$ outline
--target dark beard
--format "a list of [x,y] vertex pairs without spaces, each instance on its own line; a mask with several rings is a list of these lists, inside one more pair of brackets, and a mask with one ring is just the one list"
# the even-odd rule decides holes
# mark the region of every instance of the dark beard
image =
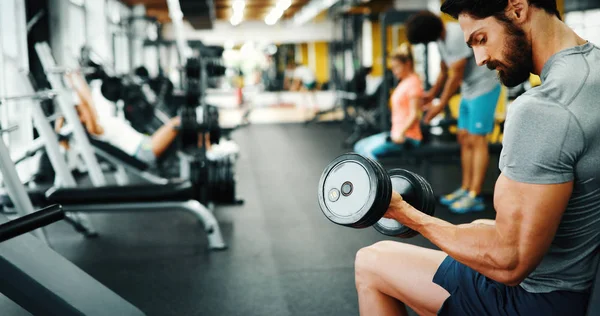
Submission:
[[491,61],[487,63],[487,67],[492,70],[496,69],[500,80],[506,87],[514,87],[529,79],[531,72],[533,68],[532,49],[531,45],[528,41],[524,31],[515,25],[509,19],[500,19],[500,22],[505,25],[506,37],[505,46],[502,53],[506,62],[502,63],[495,61]]

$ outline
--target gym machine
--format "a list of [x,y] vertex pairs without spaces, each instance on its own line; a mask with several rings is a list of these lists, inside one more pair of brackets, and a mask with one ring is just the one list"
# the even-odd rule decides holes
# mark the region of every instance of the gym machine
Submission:
[[[38,142],[34,142],[34,147],[41,143],[54,167],[57,176],[60,180],[57,184],[63,187],[76,187],[77,184],[73,176],[69,171],[66,163],[60,151],[58,140],[39,102],[43,100],[52,99],[58,95],[67,91],[49,90],[35,92],[31,86],[27,84],[27,80],[23,80],[23,87],[28,90],[28,95],[11,96],[0,99],[1,103],[5,103],[17,100],[30,100],[28,106],[30,106],[34,125],[40,135]],[[17,210],[24,210],[29,214],[34,207],[29,205],[31,202],[29,195],[37,195],[36,201],[40,200],[39,194],[42,200],[44,192],[38,191],[27,192],[25,189],[21,190],[19,185],[20,181],[16,172],[13,176],[10,166],[8,170],[2,171],[4,185],[12,199],[13,204]],[[68,216],[69,221],[74,227],[78,231],[89,237],[95,237],[97,234],[86,215],[74,213],[69,213]],[[15,165],[9,154],[2,158],[2,165],[11,166]],[[15,80],[23,79],[24,74],[20,74],[15,77]],[[25,156],[29,155],[26,151]]]
[[[75,107],[65,98],[55,99],[73,132],[71,137],[75,139],[77,129],[82,132],[82,139],[76,139],[79,152],[89,152],[94,159],[88,159],[86,165],[94,187],[87,188],[77,187],[75,182],[60,151],[58,137],[51,128],[39,104],[32,102],[34,109],[34,121],[40,135],[46,140],[45,147],[51,159],[52,166],[56,172],[58,186],[41,193],[41,203],[51,204],[55,203],[63,205],[64,211],[79,214],[85,212],[112,212],[183,211],[192,213],[203,223],[208,239],[208,248],[217,250],[226,248],[218,223],[211,212],[203,205],[194,199],[193,185],[188,181],[170,182],[170,183],[128,186],[126,191],[120,186],[109,186],[105,184],[97,185],[90,171],[99,170],[101,179],[105,179],[84,129],[75,112]],[[27,192],[23,191],[20,195],[10,194],[10,200],[15,206],[17,210],[28,210],[32,211],[33,207],[24,207],[26,201],[30,201]],[[51,55],[44,55],[46,43],[38,43],[38,55],[52,68],[54,61]],[[58,96],[68,93],[59,78],[54,78],[56,91],[61,91]],[[68,120],[69,115],[74,116],[75,120]],[[95,232],[89,229],[86,234]],[[8,156],[4,158],[13,163]]]

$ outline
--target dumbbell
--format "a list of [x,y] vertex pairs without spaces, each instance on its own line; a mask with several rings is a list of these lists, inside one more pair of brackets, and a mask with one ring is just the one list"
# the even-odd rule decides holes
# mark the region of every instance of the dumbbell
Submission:
[[411,238],[419,233],[392,219],[382,218],[389,206],[393,190],[400,194],[405,201],[416,209],[429,215],[434,215],[436,202],[431,185],[419,175],[405,169],[392,169],[386,172],[384,168],[377,162],[369,158],[353,153],[349,153],[340,156],[335,159],[326,167],[321,176],[319,183],[318,198],[320,207],[324,215],[332,222],[340,225],[359,229],[372,226],[382,234],[403,238]]

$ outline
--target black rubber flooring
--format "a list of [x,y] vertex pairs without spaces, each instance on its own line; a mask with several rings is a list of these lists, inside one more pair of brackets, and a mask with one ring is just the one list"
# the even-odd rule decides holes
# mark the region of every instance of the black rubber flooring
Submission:
[[[218,207],[215,213],[230,249],[220,252],[209,252],[205,235],[195,219],[184,212],[99,214],[90,216],[102,237],[87,241],[64,223],[55,224],[48,228],[49,238],[54,249],[88,273],[149,315],[299,315],[358,315],[357,295],[354,286],[353,262],[356,251],[377,241],[389,239],[372,229],[357,230],[332,224],[322,215],[317,203],[317,186],[320,175],[327,164],[338,155],[347,151],[340,146],[346,134],[335,124],[313,125],[288,124],[284,125],[253,125],[235,132],[234,138],[240,146],[242,154],[237,167],[239,196],[247,202],[241,206]],[[446,193],[459,185],[460,171],[458,166],[435,167],[430,180],[436,193]],[[454,223],[468,222],[478,218],[494,218],[491,203],[488,211],[471,215],[454,215],[438,205],[437,216]],[[434,247],[426,240],[419,236],[405,242],[428,247]],[[492,174],[486,182],[486,190],[491,191],[494,180]],[[490,170],[496,168],[497,161],[492,159]],[[14,307],[9,306],[4,311],[11,311]]]

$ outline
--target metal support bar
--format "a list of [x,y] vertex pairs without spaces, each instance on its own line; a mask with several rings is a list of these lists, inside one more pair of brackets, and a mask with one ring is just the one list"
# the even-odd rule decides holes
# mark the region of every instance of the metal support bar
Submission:
[[204,224],[204,229],[207,235],[209,248],[213,250],[222,250],[227,248],[222,235],[218,222],[210,210],[196,200],[188,200],[190,201],[167,202],[150,202],[144,203],[136,202],[132,203],[104,204],[97,204],[63,205],[63,209],[75,212],[80,212],[93,213],[98,212],[102,213],[113,212],[164,212],[177,210],[190,212]]
[[[9,151],[1,137],[0,139],[0,169],[6,189],[16,209],[20,216],[25,216],[34,213],[35,210],[23,185],[19,177],[15,166],[10,156]],[[46,237],[42,229],[41,228],[34,231],[32,233],[45,243],[48,244]]]

